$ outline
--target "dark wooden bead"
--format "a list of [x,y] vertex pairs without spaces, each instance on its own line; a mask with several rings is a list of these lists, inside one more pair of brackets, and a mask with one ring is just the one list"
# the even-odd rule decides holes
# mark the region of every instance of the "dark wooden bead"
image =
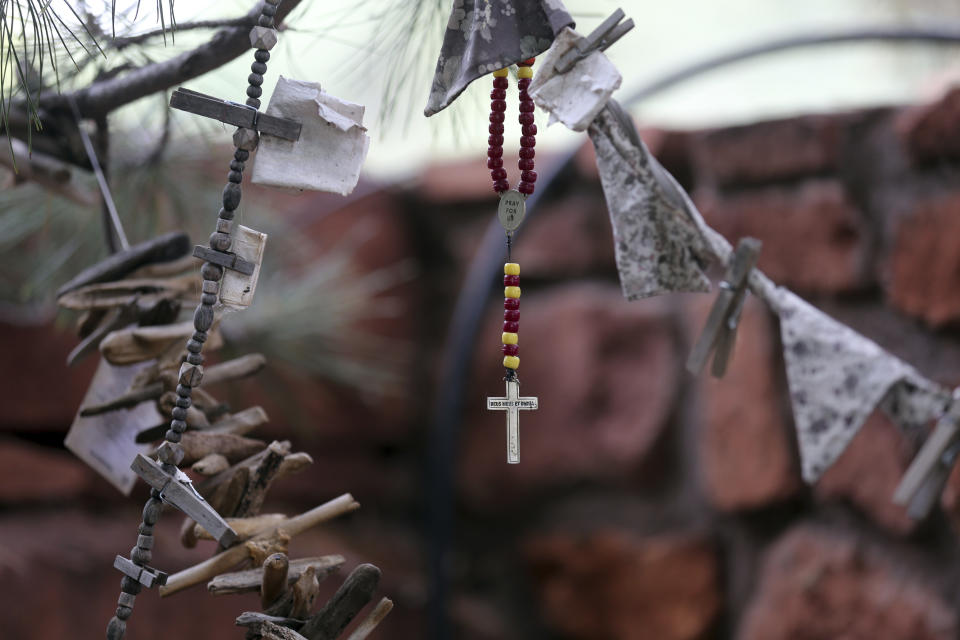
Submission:
[[249,158],[250,154],[249,150],[237,149],[234,154],[234,158],[241,162],[246,162]]
[[219,219],[229,220],[233,220],[235,216],[235,212],[232,210],[229,211],[221,208],[218,215]]
[[254,73],[248,74],[248,84],[256,86],[261,86],[264,81],[263,75],[258,74]]
[[140,534],[142,535],[138,535],[137,543],[137,547],[141,549],[150,550],[153,548],[154,541],[154,537],[151,535],[144,535]]
[[118,598],[118,605],[133,608],[136,597],[135,595],[121,592]]
[[187,350],[191,353],[198,354],[202,351],[202,343],[191,338],[186,345]]
[[121,591],[134,595],[139,594],[142,589],[142,585],[132,578],[128,576],[124,576],[121,581]]
[[213,249],[218,251],[225,252],[229,250],[232,243],[232,238],[228,234],[221,232],[213,232],[209,238],[209,246]]
[[195,365],[202,365],[204,362],[204,358],[202,354],[198,353],[189,353],[186,358],[186,362]]
[[264,3],[261,9],[262,14],[269,16],[273,16],[276,14],[277,8],[276,6],[268,3]]
[[153,526],[157,523],[162,512],[163,502],[160,500],[154,498],[147,501],[144,506],[142,514],[143,523],[149,526]]
[[223,272],[223,267],[214,263],[206,262],[201,266],[201,275],[204,280],[217,282],[222,278]]
[[498,168],[490,171],[491,178],[495,181],[502,180],[507,177],[507,171],[503,168]]
[[241,189],[239,185],[234,183],[228,183],[225,187],[222,194],[223,208],[227,210],[235,210],[239,205],[241,198]]
[[503,167],[503,158],[488,158],[487,165],[488,169],[495,169]]
[[248,97],[244,103],[254,108],[259,109],[261,105],[261,101],[259,99],[252,97]]
[[514,310],[519,308],[519,298],[504,298],[504,308]]
[[202,305],[196,309],[194,317],[194,326],[199,331],[208,331],[212,325],[214,318],[214,312],[212,306]]
[[492,123],[503,123],[505,120],[505,114],[501,112],[492,112],[489,117],[489,121]]
[[211,306],[216,304],[218,302],[218,298],[217,294],[208,293],[202,295],[201,300],[202,304]]
[[152,555],[150,551],[136,547],[132,547],[130,559],[135,563],[141,565],[149,563]]
[[228,174],[227,178],[229,182],[236,183],[242,183],[242,173],[238,171],[231,170]]
[[263,92],[261,87],[257,86],[247,86],[246,92],[249,97],[255,98],[259,98]]
[[496,89],[507,89],[509,85],[509,79],[506,77],[494,77],[493,82],[493,87]]
[[520,193],[525,195],[529,195],[533,194],[536,186],[532,183],[522,181],[518,184],[517,189]]
[[232,160],[230,164],[230,169],[233,171],[237,171],[242,172],[245,167],[245,163],[236,160]]
[[267,64],[260,62],[255,62],[251,64],[251,72],[262,75],[266,73],[267,69]]
[[274,24],[274,20],[272,16],[265,15],[261,15],[258,19],[258,25],[264,27],[272,27]]
[[187,427],[187,423],[183,420],[175,420],[177,419],[171,421],[170,425],[170,429],[176,432],[181,433],[185,431]]
[[518,166],[521,171],[533,170],[534,166],[534,160],[526,158],[520,158],[518,161]]
[[174,443],[179,443],[182,438],[181,434],[171,430],[168,430],[164,436],[165,440]]
[[188,409],[192,404],[192,399],[188,396],[177,396],[175,402],[175,406],[181,408]]
[[535,119],[533,113],[520,113],[518,119],[520,124],[525,125],[533,124]]
[[263,49],[257,49],[255,52],[255,60],[260,63],[266,63],[270,58],[270,54],[269,50]]
[[138,534],[143,535],[152,535],[154,529],[153,525],[150,525],[145,523],[141,523],[138,527]]
[[179,420],[186,420],[187,412],[185,408],[175,406],[171,411],[171,415],[172,419]]
[[116,610],[116,617],[120,620],[126,621],[132,614],[133,608],[126,606],[118,606]]
[[193,388],[189,386],[182,384],[178,384],[176,388],[176,394],[181,397],[186,398],[190,398],[192,395]]
[[125,634],[126,627],[126,623],[116,617],[112,617],[108,625],[106,632],[106,640],[122,640]]
[[207,332],[203,331],[195,331],[191,338],[196,341],[202,343],[206,342],[208,338]]

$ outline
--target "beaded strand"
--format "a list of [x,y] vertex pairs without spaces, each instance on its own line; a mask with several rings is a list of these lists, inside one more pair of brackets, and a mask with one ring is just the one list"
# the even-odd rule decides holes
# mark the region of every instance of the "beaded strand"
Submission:
[[[531,82],[534,57],[518,63],[519,115],[519,122],[522,126],[520,144],[518,167],[521,172],[521,179],[516,189],[526,197],[534,193],[537,174],[534,170],[534,162],[537,127],[534,122],[534,103],[527,91]],[[489,118],[488,157],[487,166],[490,171],[494,191],[501,194],[511,189],[503,163],[504,126],[506,106],[506,91],[509,86],[508,69],[504,68],[493,72],[493,88],[491,92],[491,112]]]
[[[176,390],[177,399],[171,413],[170,425],[164,436],[165,442],[158,450],[158,456],[164,471],[172,476],[178,472],[177,466],[185,454],[179,444],[187,427],[187,411],[192,404],[192,389],[200,384],[204,360],[202,349],[214,320],[214,306],[218,301],[223,267],[206,261],[201,267],[202,287],[201,300],[194,313],[194,332],[186,345],[186,362],[182,365]],[[241,199],[242,172],[252,150],[256,148],[259,139],[255,131],[240,128],[234,136],[236,148],[222,195],[222,207],[219,211],[216,230],[209,238],[209,247],[219,252],[228,252],[232,244],[231,226]],[[163,506],[161,493],[153,488],[144,507],[136,545],[131,551],[131,561],[142,568],[152,560],[153,529],[159,519]],[[121,581],[121,590],[115,615],[108,623],[106,634],[107,640],[122,640],[126,630],[126,622],[132,614],[135,599],[142,589],[142,584],[129,576],[124,576]],[[260,105],[261,87],[270,55],[269,50],[258,47],[248,80],[246,104],[256,110]],[[280,0],[264,0],[258,22],[259,27],[272,28]]]
[[520,267],[518,263],[507,262],[504,266],[504,318],[502,338],[503,365],[507,370],[508,379],[514,377],[520,361],[518,339],[520,313],[519,308],[519,299],[521,294],[520,283]]

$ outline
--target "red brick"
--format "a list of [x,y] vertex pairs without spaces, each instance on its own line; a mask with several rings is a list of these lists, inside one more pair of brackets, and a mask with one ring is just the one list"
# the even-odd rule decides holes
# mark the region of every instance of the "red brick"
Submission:
[[44,448],[10,439],[2,439],[0,443],[0,504],[21,503],[41,501],[66,501],[81,495],[92,485],[94,472],[83,463],[67,451]]
[[758,266],[778,283],[804,293],[843,293],[860,289],[869,284],[867,277],[868,238],[860,212],[849,200],[841,184],[833,180],[811,180],[796,186],[769,187],[740,192],[729,197],[710,190],[698,191],[695,195],[708,223],[733,242],[744,236],[756,237],[764,242]]
[[720,609],[719,564],[712,542],[698,535],[678,534],[649,538],[640,538],[624,531],[604,530],[580,537],[564,534],[542,535],[528,539],[524,547],[544,619],[549,626],[571,638],[606,640],[694,640],[706,637]]
[[71,330],[47,325],[25,326],[0,324],[0,375],[4,388],[4,408],[0,415],[0,430],[11,431],[40,430],[66,433],[85,394],[97,364],[98,357],[93,354],[72,368],[66,365],[67,355],[79,341]]
[[943,97],[933,103],[911,107],[904,110],[897,119],[895,126],[910,154],[920,162],[960,158],[960,88],[954,88],[946,93]]
[[888,555],[878,550],[864,548],[863,542],[848,535],[809,526],[801,526],[788,532],[770,549],[764,561],[759,582],[736,637],[743,640],[836,640],[840,638],[880,640],[944,640],[956,638],[958,633],[957,614],[944,600],[931,581],[894,565]]
[[831,172],[839,166],[844,129],[848,124],[848,117],[834,115],[822,116],[809,116],[755,123],[747,125],[707,131],[691,137],[694,173],[698,183],[718,186],[753,185]]
[[960,284],[960,230],[960,191],[928,200],[918,205],[910,215],[902,218],[897,228],[888,264],[887,294],[892,305],[912,316],[920,318],[931,326],[940,327],[960,321],[960,298],[956,294]]
[[672,320],[661,300],[626,303],[616,285],[592,283],[557,287],[541,294],[525,295],[521,302],[520,347],[522,394],[539,396],[539,411],[523,411],[520,418],[520,465],[505,464],[504,413],[485,410],[485,397],[504,395],[500,347],[502,307],[498,299],[492,306],[478,339],[479,349],[474,353],[475,372],[465,401],[467,410],[459,486],[474,506],[490,506],[518,500],[535,490],[585,477],[614,477],[629,472],[644,461],[664,429],[675,399],[677,370]]
[[894,492],[910,463],[912,452],[902,432],[880,412],[876,412],[867,421],[840,457],[823,475],[815,487],[815,492],[819,500],[833,500],[838,499],[850,502],[881,526],[896,534],[905,535],[910,533],[917,523],[906,515],[906,509],[893,503],[892,498]]
[[602,195],[580,193],[573,194],[549,205],[547,209],[530,218],[515,246],[513,258],[521,264],[523,277],[546,279],[588,275],[604,271],[615,272],[615,261],[611,226]]
[[[783,391],[777,381],[783,376],[774,368],[782,366],[776,347],[769,313],[763,304],[751,297],[744,307],[733,358],[724,377],[718,380],[709,373],[709,367],[701,374],[703,401],[702,431],[696,441],[700,463],[699,467],[704,493],[717,509],[727,511],[756,509],[795,496],[802,486],[797,463],[791,427],[785,423],[783,409]],[[713,301],[705,296],[698,296],[694,312],[696,332],[701,330]]]

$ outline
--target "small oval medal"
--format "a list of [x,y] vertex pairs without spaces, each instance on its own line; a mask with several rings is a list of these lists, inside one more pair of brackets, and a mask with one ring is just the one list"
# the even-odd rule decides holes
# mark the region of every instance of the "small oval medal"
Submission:
[[498,217],[501,224],[507,232],[511,232],[515,230],[520,226],[525,214],[525,200],[522,194],[515,190],[511,189],[504,192],[501,196],[498,209]]

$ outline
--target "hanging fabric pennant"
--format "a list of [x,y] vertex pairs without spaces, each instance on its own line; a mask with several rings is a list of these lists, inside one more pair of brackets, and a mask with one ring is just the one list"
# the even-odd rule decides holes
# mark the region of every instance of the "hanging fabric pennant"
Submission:
[[574,26],[574,22],[560,0],[455,0],[446,30],[425,112],[426,117],[445,109],[475,79],[538,55],[549,48],[555,37],[564,27]]
[[613,229],[616,260],[623,292],[627,299],[634,300],[674,291],[702,292],[709,291],[710,283],[694,256],[702,253],[702,239],[696,229],[685,221],[682,202],[673,191],[673,185],[657,178],[662,169],[639,138],[627,150],[616,144],[607,133],[620,126],[609,108],[596,117],[602,124],[590,128],[590,135],[596,150],[597,163]]
[[912,367],[882,349],[878,345],[810,305],[788,290],[780,287],[773,302],[780,317],[785,362],[800,451],[804,479],[811,484],[838,458],[878,404],[893,421],[906,430],[923,424],[943,413],[949,401],[949,392],[921,375]]

